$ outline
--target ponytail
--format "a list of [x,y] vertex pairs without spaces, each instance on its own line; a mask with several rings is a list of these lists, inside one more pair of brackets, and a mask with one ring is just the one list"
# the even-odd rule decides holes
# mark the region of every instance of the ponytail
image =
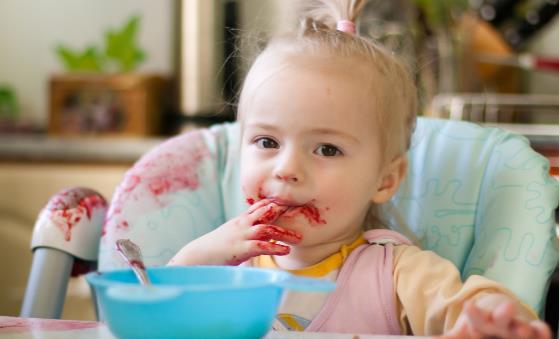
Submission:
[[305,14],[304,16],[316,22],[320,22],[323,27],[327,27],[331,30],[337,30],[338,22],[343,21],[349,21],[355,24],[363,9],[367,1],[368,0],[309,0],[304,8]]

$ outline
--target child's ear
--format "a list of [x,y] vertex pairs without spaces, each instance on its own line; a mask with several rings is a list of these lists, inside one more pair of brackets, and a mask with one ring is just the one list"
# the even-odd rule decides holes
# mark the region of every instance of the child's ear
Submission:
[[377,204],[383,203],[387,201],[395,194],[398,189],[400,184],[405,177],[407,170],[407,166],[408,164],[406,154],[394,158],[389,165],[385,169],[380,177],[378,187],[371,200]]

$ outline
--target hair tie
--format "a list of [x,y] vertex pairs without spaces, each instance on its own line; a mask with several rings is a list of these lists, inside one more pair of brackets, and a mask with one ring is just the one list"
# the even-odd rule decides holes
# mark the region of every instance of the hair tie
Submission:
[[341,20],[337,22],[337,26],[336,29],[343,32],[351,34],[355,34],[356,33],[356,29],[355,25],[352,21],[348,20]]

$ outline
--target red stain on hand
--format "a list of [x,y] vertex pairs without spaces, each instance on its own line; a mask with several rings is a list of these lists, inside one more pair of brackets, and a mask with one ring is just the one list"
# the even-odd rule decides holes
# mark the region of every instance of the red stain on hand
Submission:
[[272,222],[277,219],[280,215],[284,213],[287,209],[286,207],[277,208],[272,205],[267,205],[266,210],[262,216],[253,222],[252,226],[260,224],[267,224]]
[[64,234],[64,238],[67,242],[71,240],[72,230],[84,217],[90,220],[95,209],[104,209],[107,205],[105,199],[96,192],[92,190],[84,188],[72,188],[63,191],[51,198],[45,208],[50,214],[49,219],[61,229]]
[[285,255],[289,254],[290,250],[291,249],[287,246],[275,243],[267,242],[259,242],[258,241],[257,246],[261,251],[262,252],[258,252],[258,255]]
[[251,239],[254,240],[260,240],[265,241],[276,240],[291,243],[296,243],[301,242],[302,236],[294,231],[283,228],[273,225],[266,225],[263,227],[259,228]]

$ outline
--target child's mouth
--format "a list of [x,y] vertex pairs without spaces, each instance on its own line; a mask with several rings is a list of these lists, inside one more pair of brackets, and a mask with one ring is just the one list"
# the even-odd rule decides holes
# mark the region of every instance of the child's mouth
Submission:
[[270,198],[272,202],[280,206],[285,206],[290,207],[280,216],[287,218],[293,218],[299,215],[303,215],[307,221],[311,224],[326,224],[325,220],[321,218],[320,212],[313,202],[301,203],[293,201],[276,198]]
[[286,206],[292,208],[301,207],[307,205],[296,202],[287,200],[276,198],[272,198],[269,200],[279,206]]

